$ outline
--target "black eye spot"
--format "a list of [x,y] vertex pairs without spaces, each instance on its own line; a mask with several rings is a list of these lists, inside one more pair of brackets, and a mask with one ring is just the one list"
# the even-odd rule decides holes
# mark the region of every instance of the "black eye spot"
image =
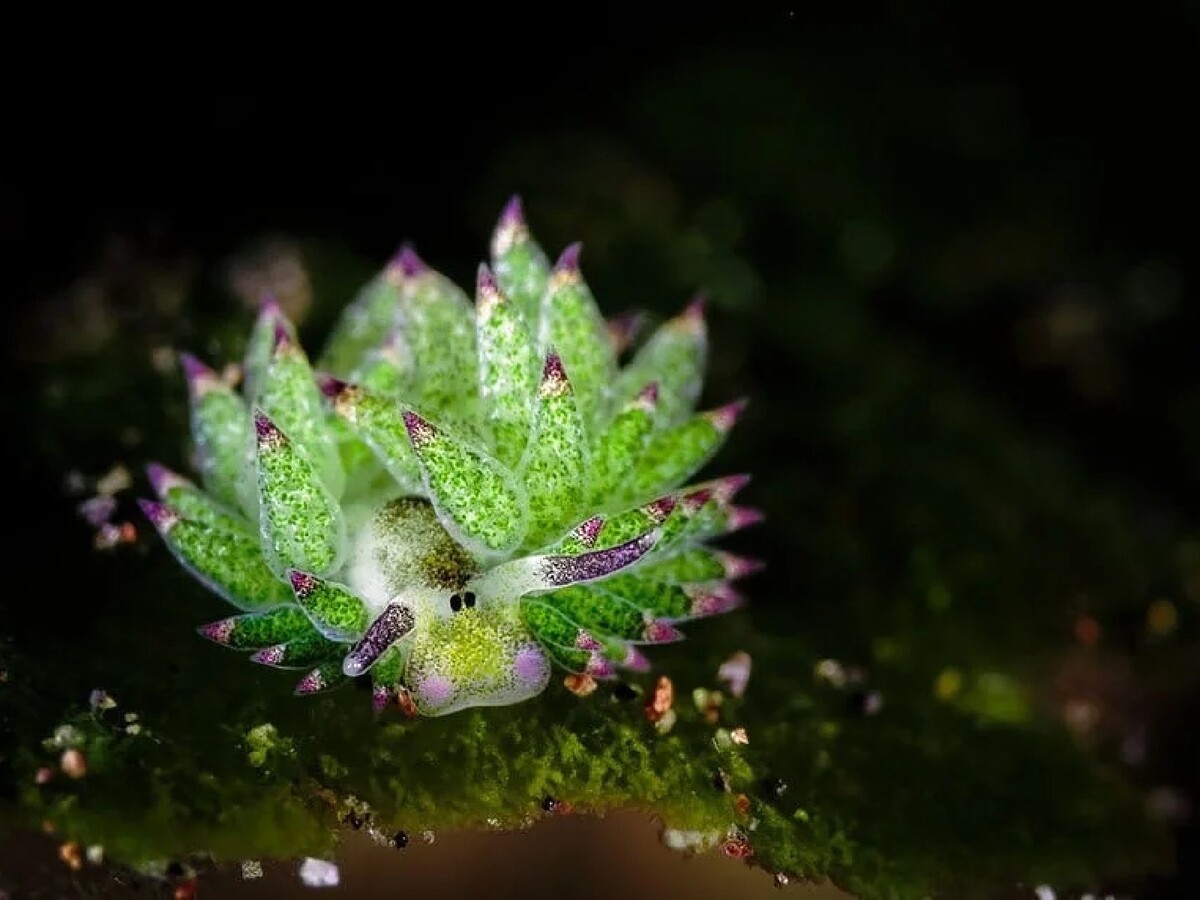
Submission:
[[469,608],[474,608],[476,604],[476,596],[473,592],[467,591],[463,596],[464,603]]
[[457,612],[461,610],[463,601],[462,595],[456,593],[450,596],[450,605],[453,612]]

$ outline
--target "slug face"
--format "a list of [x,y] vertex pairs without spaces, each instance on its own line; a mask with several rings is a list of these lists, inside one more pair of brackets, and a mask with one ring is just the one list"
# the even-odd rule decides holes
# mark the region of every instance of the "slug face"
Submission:
[[413,634],[403,681],[419,710],[424,715],[442,715],[472,706],[505,705],[527,699],[541,692],[548,682],[550,668],[546,657],[519,619],[517,604],[510,601],[462,607],[448,618],[432,615],[425,619],[424,626]]
[[635,319],[604,320],[579,269],[580,245],[567,246],[553,267],[534,241],[514,197],[491,236],[491,266],[480,266],[474,301],[405,246],[345,310],[315,370],[278,305],[266,298],[248,341],[241,391],[195,357],[183,354],[195,455],[203,487],[155,463],[147,471],[157,498],[142,507],[182,566],[242,612],[202,627],[200,634],[274,668],[306,670],[295,692],[313,694],[362,675],[372,679],[376,706],[386,706],[403,693],[423,715],[440,715],[471,706],[511,704],[541,692],[553,667],[599,679],[649,667],[637,645],[679,640],[678,621],[729,611],[741,601],[729,583],[755,566],[709,545],[710,540],[759,520],[758,512],[730,502],[747,479],[737,476],[684,486],[718,449],[743,408],[739,402],[696,413],[707,347],[702,301],[694,301],[626,358]]
[[522,622],[515,597],[480,596],[474,588],[478,568],[442,527],[431,505],[418,497],[390,500],[367,517],[355,535],[355,550],[346,575],[347,586],[370,603],[374,624],[389,617],[401,620],[401,632],[387,635],[406,660],[399,686],[407,689],[422,715],[441,715],[472,706],[504,705],[524,700],[542,692],[549,678],[549,662]]

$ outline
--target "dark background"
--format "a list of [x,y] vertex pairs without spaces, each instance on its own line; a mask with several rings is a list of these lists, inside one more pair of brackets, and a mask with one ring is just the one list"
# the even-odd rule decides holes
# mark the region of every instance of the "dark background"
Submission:
[[[522,172],[524,183],[497,182],[496,156],[512,146],[552,145],[561,134],[626,146],[649,166],[664,166],[687,197],[743,190],[756,157],[746,142],[776,140],[791,153],[812,143],[838,160],[911,239],[894,268],[865,298],[892,329],[911,330],[1030,418],[1088,443],[1091,462],[1119,473],[1139,467],[1141,476],[1194,502],[1200,496],[1199,427],[1170,405],[1195,388],[1194,343],[1200,312],[1185,296],[1193,280],[1197,142],[1192,126],[1198,15],[1192,3],[1142,3],[1135,12],[1012,4],[994,12],[904,2],[814,11],[801,6],[656,16],[620,10],[598,20],[569,9],[524,28],[502,14],[464,13],[469,29],[414,18],[316,34],[312,22],[289,16],[268,37],[209,20],[177,34],[116,34],[58,47],[56,78],[48,66],[16,68],[8,93],[9,173],[4,226],[16,273],[5,306],[35,304],[97,261],[101,239],[114,233],[135,236],[159,252],[194,251],[211,261],[267,229],[335,239],[373,258],[384,258],[406,237],[445,256],[480,244],[509,192],[547,193],[559,187],[553,171]],[[1020,207],[1032,229],[1055,219],[1047,239],[1067,242],[1056,276],[1116,280],[1122,270],[1149,260],[1171,268],[1176,301],[1151,329],[1113,322],[1129,384],[1103,398],[1079,396],[1060,367],[1023,368],[1013,357],[1013,322],[1037,302],[1038,279],[996,279],[964,299],[920,297],[929,246]],[[744,247],[766,275],[795,245],[778,225],[786,219],[787,192],[757,184]],[[652,108],[647,88],[689,70],[711,73],[675,126],[671,107]],[[824,158],[798,155],[799,178],[819,186]],[[833,235],[805,234],[807,253],[825,253]],[[750,73],[742,85],[720,73]]]
[[[83,274],[102,264],[116,235],[150,258],[190,257],[205,272],[249,240],[269,231],[334,241],[369,259],[383,259],[406,237],[464,281],[507,194],[524,193],[535,230],[544,215],[553,248],[572,238],[563,207],[584,223],[612,215],[605,184],[567,184],[594,148],[634,172],[612,181],[636,195],[639,172],[670,182],[669,207],[686,212],[712,197],[735,197],[742,224],[738,248],[763,285],[810,265],[815,279],[848,278],[864,314],[886,333],[903,336],[1030,431],[1067,446],[1082,471],[1149,497],[1194,529],[1200,496],[1200,304],[1196,303],[1198,15],[1194,4],[1145,3],[1118,11],[1006,5],[986,10],[899,3],[812,11],[803,6],[662,16],[619,12],[600,22],[584,7],[559,10],[513,32],[514,20],[462,12],[461,28],[367,19],[299,37],[295,18],[281,18],[266,36],[250,35],[235,21],[162,25],[47,44],[35,65],[9,62],[3,228],[10,268],[2,303],[12,318],[10,362],[39,355],[29,325]],[[1200,710],[1194,690],[1164,726],[1162,776],[1195,788],[1194,724]],[[893,249],[887,267],[857,273],[839,255],[839,228],[862,219],[887,225]],[[731,381],[751,393],[796,373],[777,357],[751,355]],[[1195,828],[1183,827],[1180,882],[1195,881]],[[1083,309],[1082,337],[1054,338],[1062,315]],[[793,393],[767,394],[765,417],[786,412]],[[740,303],[714,291],[714,305],[732,323]],[[792,462],[781,440],[779,457],[761,464],[782,471]],[[653,298],[664,312],[692,286],[681,283],[679,298]],[[598,258],[613,267],[622,262],[619,247]],[[662,196],[650,178],[646,204]]]

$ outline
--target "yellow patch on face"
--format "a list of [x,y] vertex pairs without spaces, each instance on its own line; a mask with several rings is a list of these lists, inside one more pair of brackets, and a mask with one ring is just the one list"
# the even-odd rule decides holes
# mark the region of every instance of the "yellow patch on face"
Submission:
[[467,608],[448,617],[427,616],[415,633],[404,679],[422,713],[428,715],[442,714],[471,706],[501,705],[515,702],[538,693],[544,686],[544,680],[522,677],[529,665],[518,658],[531,652],[532,639],[520,621],[514,604],[498,604],[494,606]]

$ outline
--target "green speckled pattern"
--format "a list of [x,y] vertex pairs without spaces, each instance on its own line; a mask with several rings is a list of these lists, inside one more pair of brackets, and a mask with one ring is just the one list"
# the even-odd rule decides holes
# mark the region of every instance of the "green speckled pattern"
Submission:
[[492,236],[491,249],[492,266],[502,291],[511,298],[524,315],[532,333],[537,335],[541,301],[546,288],[550,267],[546,255],[530,234],[518,201],[514,199],[502,214]]
[[620,492],[623,479],[630,473],[644,450],[653,430],[657,405],[657,386],[653,383],[639,390],[637,395],[629,400],[606,429],[601,432],[596,441],[591,464],[591,500],[599,509],[607,509]]
[[276,668],[306,668],[331,657],[337,650],[339,645],[320,634],[309,623],[307,632],[284,642],[275,644],[256,651],[251,657],[252,661]]
[[423,409],[455,421],[474,422],[477,410],[475,323],[473,309],[464,292],[444,276],[429,269],[405,281],[400,310],[400,325],[411,353],[414,367],[419,376],[420,403]]
[[228,618],[203,627],[200,633],[234,649],[259,649],[294,639],[311,633],[312,626],[302,610],[295,605],[284,604],[256,613],[249,613]]
[[291,593],[284,584],[275,577],[264,561],[259,543],[253,536],[180,519],[168,528],[161,528],[160,532],[176,558],[206,585],[233,605],[244,610],[258,610],[291,600]]
[[403,275],[398,263],[392,262],[359,292],[354,301],[345,308],[327,342],[320,358],[321,370],[344,377],[355,371],[369,355],[382,345],[395,325],[400,299],[400,292]]
[[500,556],[515,548],[527,531],[527,499],[523,488],[512,472],[482,450],[444,432],[412,413],[405,413],[405,421],[412,444],[426,477],[426,482],[443,523],[451,533],[473,552],[486,556]]
[[617,371],[615,355],[607,335],[607,328],[589,289],[576,268],[557,269],[550,278],[542,304],[539,338],[539,347],[545,352],[552,348],[558,353],[570,377],[581,419],[590,433],[602,411],[607,409],[608,395],[613,386]]
[[622,496],[627,500],[634,501],[655,495],[675,487],[699,469],[719,448],[726,434],[714,424],[709,413],[700,413],[685,422],[654,435],[640,457],[631,477],[622,486]]
[[539,596],[538,600],[561,613],[579,626],[595,634],[612,636],[627,641],[640,641],[645,627],[645,615],[635,605],[606,592],[601,585],[596,587],[586,586],[574,586]]
[[472,705],[502,705],[524,699],[541,691],[545,685],[549,669],[544,667],[532,678],[522,679],[520,663],[522,657],[535,650],[529,633],[521,623],[516,604],[496,604],[465,610],[448,618],[435,617],[427,620],[426,626],[413,634],[405,674],[406,683],[419,710],[425,715],[443,715]]
[[760,520],[758,511],[730,504],[744,477],[678,487],[716,451],[742,409],[739,402],[694,415],[706,353],[706,329],[699,301],[651,335],[622,371],[617,358],[634,336],[630,318],[607,324],[579,270],[580,244],[566,246],[552,270],[514,197],[502,213],[491,240],[491,262],[478,268],[475,302],[405,245],[342,313],[315,373],[279,303],[264,297],[245,354],[243,397],[209,366],[183,353],[197,458],[205,490],[156,462],[146,469],[158,499],[142,506],[174,554],[203,584],[248,614],[203,625],[201,633],[218,643],[254,651],[251,660],[274,668],[306,668],[294,691],[307,696],[369,674],[373,706],[439,716],[467,707],[515,703],[538,694],[551,682],[550,665],[602,680],[652,665],[633,645],[680,640],[672,622],[729,611],[743,601],[729,583],[755,570],[757,563],[712,550],[702,542]]
[[340,497],[344,487],[345,475],[341,467],[336,438],[328,426],[324,412],[323,401],[315,383],[312,370],[302,349],[281,332],[267,369],[256,405],[265,412],[288,437],[294,449],[311,462],[323,483],[334,498]]
[[699,396],[703,378],[707,346],[706,332],[699,308],[695,304],[683,313],[662,325],[640,349],[621,374],[615,398],[622,403],[635,396],[647,382],[656,381],[659,389],[659,420],[666,425],[676,424],[690,413]]
[[669,619],[679,619],[691,616],[692,600],[679,585],[662,582],[631,574],[617,576],[604,582],[600,587],[604,591],[622,599],[653,616]]
[[422,471],[405,426],[402,407],[396,402],[362,387],[347,387],[334,401],[333,408],[338,415],[372,452],[400,487],[411,492],[417,491],[422,481]]
[[319,477],[313,463],[260,411],[254,419],[258,436],[257,464],[259,487],[260,524],[264,555],[272,569],[281,579],[290,568],[323,575],[335,570],[342,560],[345,531],[342,510]]
[[212,527],[216,529],[250,534],[253,530],[251,523],[238,513],[217,502],[214,498],[186,479],[177,476],[158,493],[160,498],[174,509],[184,518],[196,523]]
[[408,652],[411,648],[411,641],[404,641],[393,645],[383,653],[371,668],[370,672],[373,680],[376,684],[389,687],[399,684],[402,680],[408,656]]
[[582,502],[579,487],[589,466],[585,434],[569,378],[557,356],[552,353],[547,356],[538,390],[530,443],[522,460],[520,469],[528,497],[530,525],[524,546],[531,549],[542,546],[549,540],[560,537],[576,520],[576,512]]
[[668,496],[609,518],[605,522],[594,544],[594,549],[602,549],[618,545],[663,524],[671,516],[673,500]]
[[217,501],[236,508],[240,502],[239,486],[244,473],[246,452],[252,442],[249,412],[244,401],[232,388],[216,380],[215,375],[192,389],[190,402],[192,431],[202,482],[205,488]]
[[646,578],[679,584],[713,582],[726,578],[725,567],[716,551],[706,547],[690,547],[657,562],[648,563],[640,569],[639,574]]
[[344,642],[354,640],[362,634],[369,621],[368,611],[363,601],[357,597],[343,584],[324,580],[312,575],[292,571],[289,576],[298,605],[318,631],[331,639]]
[[393,332],[385,339],[387,343],[369,352],[362,364],[354,371],[352,381],[381,396],[396,400],[402,399],[415,392],[414,381],[414,364],[411,353],[401,334]]
[[529,332],[523,315],[497,287],[491,273],[485,269],[480,272],[477,294],[477,327],[479,354],[478,376],[486,423],[490,427],[495,455],[504,464],[514,466],[519,462],[530,434],[534,397],[538,384],[538,361],[533,337]]

